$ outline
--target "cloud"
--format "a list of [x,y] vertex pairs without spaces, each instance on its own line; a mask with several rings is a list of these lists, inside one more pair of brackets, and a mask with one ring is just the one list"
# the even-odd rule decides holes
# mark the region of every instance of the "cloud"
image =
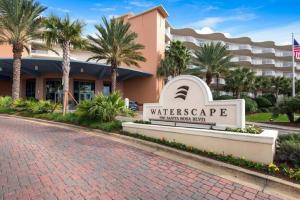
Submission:
[[99,3],[94,4],[94,7],[90,8],[91,11],[94,11],[107,12],[115,11],[117,9],[114,7],[106,7]]
[[250,37],[255,41],[274,41],[278,44],[280,45],[284,45],[291,44],[291,33],[294,32],[295,36],[296,39],[300,40],[300,21],[296,21],[298,22],[287,23],[289,24],[283,25],[255,30],[256,31],[245,32],[238,35],[236,36],[246,36]]
[[[212,29],[213,28],[208,27],[204,27],[201,29],[195,29],[195,31],[199,34],[208,34],[215,33],[217,32]],[[230,33],[222,32],[225,36],[229,38],[230,36],[231,38],[231,34]]]
[[219,7],[211,5],[209,5],[207,6],[202,8],[202,11],[206,12],[219,9]]
[[113,7],[101,7],[103,8],[99,7],[94,7],[96,8],[90,8],[90,10],[94,11],[109,12],[114,11],[117,9]]
[[60,12],[66,13],[70,13],[71,11],[68,9],[66,9],[58,7],[48,7],[48,9]]
[[235,21],[248,21],[256,18],[256,15],[251,13],[244,13],[246,14],[242,14],[230,16],[225,16],[209,17],[196,21],[190,24],[189,25],[189,26],[197,28],[202,27],[214,27],[219,24],[226,22]]
[[141,7],[150,7],[154,6],[153,2],[145,0],[131,0],[133,1],[129,1],[128,4],[132,6]]

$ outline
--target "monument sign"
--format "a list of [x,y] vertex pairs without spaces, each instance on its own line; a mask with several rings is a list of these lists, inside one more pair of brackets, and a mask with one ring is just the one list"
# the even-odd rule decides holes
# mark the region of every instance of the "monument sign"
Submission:
[[189,127],[208,126],[215,128],[225,129],[226,127],[237,128],[245,128],[245,103],[243,99],[225,100],[213,100],[212,94],[210,89],[205,82],[196,76],[186,75],[182,75],[174,78],[166,84],[163,90],[158,103],[150,103],[144,104],[143,113],[143,121],[150,121],[154,124]]

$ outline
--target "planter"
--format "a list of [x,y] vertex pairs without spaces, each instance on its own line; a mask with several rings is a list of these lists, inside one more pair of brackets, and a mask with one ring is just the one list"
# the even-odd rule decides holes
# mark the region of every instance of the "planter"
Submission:
[[268,164],[273,162],[275,151],[275,143],[277,138],[278,132],[274,130],[265,130],[260,134],[255,134],[239,133],[226,131],[222,131],[201,129],[178,127],[155,125],[141,124],[129,122],[124,122],[122,125],[125,132],[136,133],[150,137],[161,139],[163,138],[167,140],[176,142],[191,146],[200,150],[238,157],[255,162]]

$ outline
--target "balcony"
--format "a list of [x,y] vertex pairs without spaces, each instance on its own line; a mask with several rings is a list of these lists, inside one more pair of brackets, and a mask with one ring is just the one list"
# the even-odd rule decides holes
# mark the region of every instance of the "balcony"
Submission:
[[273,48],[263,48],[262,51],[262,53],[275,53],[275,49]]
[[276,75],[275,71],[263,71],[262,74],[262,76],[276,76]]
[[263,59],[262,62],[262,64],[275,64],[275,60],[271,59]]
[[262,59],[256,59],[258,58],[254,59],[256,58],[252,59],[252,64],[255,65],[261,65],[262,63]]
[[44,50],[32,49],[31,52],[31,54],[37,54],[42,55],[40,54],[45,55],[46,55],[50,52],[48,50]]
[[190,36],[186,36],[172,35],[171,38],[172,36],[172,40],[177,40],[183,42],[190,42],[198,46],[199,46],[205,43],[206,43],[211,41],[198,39],[197,38]]
[[275,53],[275,49],[273,48],[267,48],[253,47],[252,49],[252,53],[256,54],[269,53]]
[[252,62],[252,58],[249,56],[236,56],[237,57],[233,57],[231,60],[231,62]]
[[283,57],[292,56],[292,51],[282,51],[276,50],[275,53],[275,55],[279,57]]
[[252,50],[252,49],[251,45],[244,44],[246,45],[242,44],[237,44],[227,43],[228,49],[229,50]]
[[169,26],[167,29],[166,27],[165,33],[168,39],[171,40],[172,40],[172,36],[170,30],[171,30]]
[[238,46],[239,50],[252,50],[252,49],[251,45],[240,45]]

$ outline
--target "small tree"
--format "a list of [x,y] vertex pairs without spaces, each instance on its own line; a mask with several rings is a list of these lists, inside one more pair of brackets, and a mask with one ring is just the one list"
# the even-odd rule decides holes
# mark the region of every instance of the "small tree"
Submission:
[[165,51],[165,59],[162,60],[159,67],[156,73],[160,76],[167,77],[171,76],[173,77],[177,76],[181,74],[187,70],[190,63],[191,58],[191,54],[189,50],[184,46],[182,42],[178,41],[172,41]]
[[251,69],[245,68],[238,68],[238,69],[231,71],[229,71],[229,72],[225,78],[226,84],[225,88],[227,91],[231,91],[236,98],[240,98],[241,96],[241,92],[245,92],[244,91],[248,92],[250,89],[253,83],[255,77],[255,73],[250,70]]
[[143,45],[136,42],[137,37],[138,37],[136,33],[131,31],[130,30],[131,25],[121,19],[112,18],[109,22],[105,17],[102,17],[103,23],[104,24],[94,25],[97,30],[96,36],[88,35],[89,43],[87,49],[95,55],[91,57],[87,61],[94,60],[99,61],[106,60],[106,63],[111,65],[111,74],[112,88],[112,92],[116,92],[117,71],[118,67],[123,63],[129,66],[132,65],[139,67],[139,61],[145,62],[146,59],[143,56],[141,50],[145,48]]
[[64,114],[66,113],[68,100],[69,90],[69,84],[70,62],[70,52],[71,48],[82,48],[85,43],[84,39],[82,38],[83,30],[85,24],[79,20],[71,21],[68,15],[63,19],[57,16],[53,15],[45,19],[44,24],[45,29],[43,33],[43,37],[46,42],[46,46],[50,47],[56,44],[60,45],[63,52],[63,61],[62,65],[63,73],[63,79],[64,101],[63,108]]
[[300,111],[300,96],[295,96],[297,97],[292,97],[286,98],[277,105],[274,110],[274,116],[276,117],[280,114],[285,114],[289,117],[288,118],[291,123],[300,123],[300,118],[295,119],[295,113],[299,113]]
[[257,96],[258,91],[270,91],[271,89],[271,79],[269,77],[261,76],[256,76],[254,79],[253,83],[250,87],[250,90],[253,92],[255,99]]
[[39,3],[33,0],[0,0],[0,44],[6,43],[12,45],[13,57],[13,75],[12,94],[12,98],[15,100],[20,97],[20,88],[21,66],[21,60],[23,51],[26,50],[29,52],[29,46],[33,39],[38,39],[40,36],[41,21],[42,23],[41,14],[46,8]]
[[272,77],[271,81],[273,89],[273,93],[277,100],[279,95],[281,94],[286,95],[290,95],[291,91],[291,79],[284,77]]

